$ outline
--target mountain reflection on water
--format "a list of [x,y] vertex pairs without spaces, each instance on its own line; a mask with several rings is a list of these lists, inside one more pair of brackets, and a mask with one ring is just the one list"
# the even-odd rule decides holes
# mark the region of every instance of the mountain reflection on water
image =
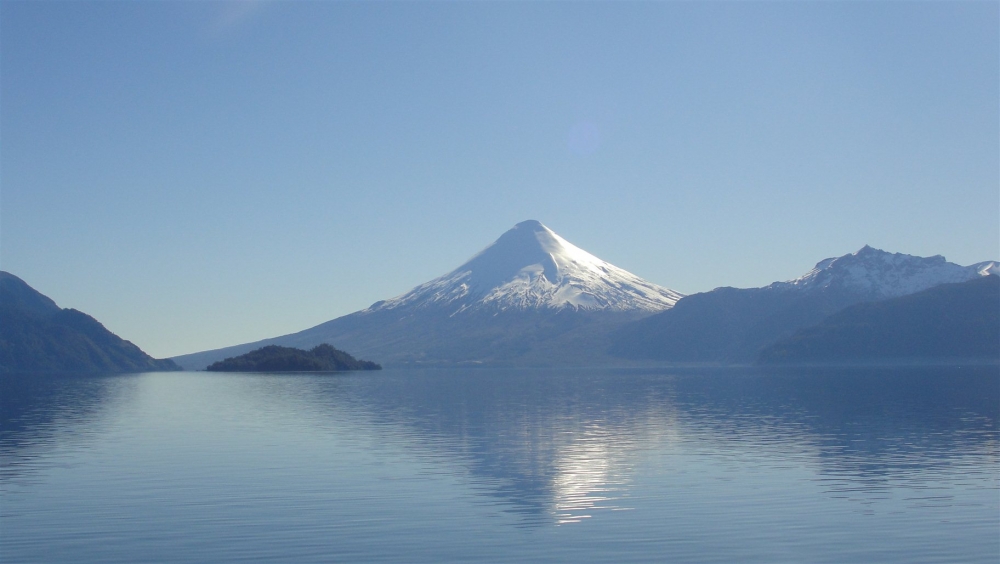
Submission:
[[998,422],[1000,418],[1000,384],[996,366],[959,369],[938,367],[915,369],[716,370],[664,373],[660,371],[530,371],[406,372],[352,389],[345,402],[344,390],[317,385],[310,405],[319,411],[329,406],[347,407],[380,427],[405,434],[408,444],[420,445],[426,455],[465,465],[481,487],[514,503],[514,510],[534,518],[554,517],[558,522],[574,522],[599,509],[629,509],[631,468],[647,451],[669,449],[678,456],[690,455],[731,470],[753,470],[756,464],[802,464],[814,469],[829,492],[865,502],[885,489],[888,480],[927,482],[930,471],[960,467],[967,461],[998,460]]
[[965,368],[772,369],[660,370],[390,370],[377,374],[313,375],[222,375],[165,373],[82,378],[38,377],[26,384],[8,377],[3,380],[0,420],[0,476],[4,490],[57,462],[49,459],[54,448],[85,448],[86,442],[128,418],[160,410],[168,421],[187,402],[202,402],[204,420],[188,422],[209,434],[215,429],[231,429],[210,440],[224,446],[223,435],[248,440],[253,450],[272,448],[249,440],[273,427],[292,428],[296,436],[362,437],[379,448],[395,449],[451,474],[462,474],[476,493],[492,499],[523,526],[576,523],[609,511],[636,510],[670,503],[712,480],[723,483],[745,480],[755,488],[771,488],[777,502],[789,484],[767,482],[767,476],[796,477],[818,485],[825,496],[855,502],[862,512],[896,488],[904,487],[908,506],[952,504],[953,490],[938,487],[941,479],[982,481],[985,496],[996,496],[1000,386],[997,366]]
[[137,560],[238,562],[250,559],[314,562],[341,561],[428,562],[489,559],[501,561],[775,561],[995,562],[1000,553],[1000,448],[1000,372],[993,366],[957,368],[621,370],[388,370],[378,373],[318,374],[149,373],[80,378],[0,378],[0,531],[0,561],[132,562]]
[[57,444],[70,442],[78,444],[85,442],[95,431],[90,425],[104,409],[120,400],[124,391],[138,382],[115,376],[68,376],[21,374],[2,374],[0,378],[0,480],[13,478],[38,467],[31,464],[43,459]]
[[653,441],[669,440],[676,428],[669,387],[651,387],[630,379],[626,382],[604,373],[587,373],[479,370],[471,372],[412,372],[399,379],[385,379],[376,387],[367,387],[353,407],[378,426],[402,432],[428,456],[463,465],[485,491],[513,503],[510,509],[530,520],[555,518],[560,524],[578,521],[601,509],[625,509],[633,458]]

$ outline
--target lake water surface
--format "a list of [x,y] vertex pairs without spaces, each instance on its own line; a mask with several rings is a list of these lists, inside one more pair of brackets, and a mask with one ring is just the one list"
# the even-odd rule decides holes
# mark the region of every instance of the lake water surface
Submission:
[[35,377],[29,385],[5,376],[0,401],[0,559],[4,562],[440,562],[444,561],[715,562],[1000,562],[1000,371],[996,366],[967,368],[783,370],[399,370],[331,375],[287,374],[154,373],[84,378]]

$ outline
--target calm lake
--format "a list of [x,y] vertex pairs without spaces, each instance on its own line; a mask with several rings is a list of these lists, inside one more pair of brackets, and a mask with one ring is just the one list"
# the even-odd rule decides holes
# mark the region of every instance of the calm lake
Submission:
[[1000,369],[995,367],[796,370],[399,370],[331,375],[289,374],[154,373],[83,378],[40,377],[26,385],[4,378],[0,408],[0,559],[4,562],[441,562],[445,561],[620,562],[999,562],[1000,553]]

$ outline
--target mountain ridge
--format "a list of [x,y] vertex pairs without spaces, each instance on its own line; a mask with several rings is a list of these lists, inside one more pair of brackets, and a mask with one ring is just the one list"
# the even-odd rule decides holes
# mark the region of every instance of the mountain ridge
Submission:
[[766,364],[852,362],[896,360],[942,359],[949,358],[966,360],[985,359],[1000,361],[1000,276],[990,274],[963,282],[941,284],[912,294],[874,302],[863,302],[848,307],[826,318],[818,324],[800,329],[791,336],[766,346],[758,356],[758,362]]
[[30,287],[27,283],[10,273],[0,271],[0,373],[23,372],[135,372],[155,370],[178,370],[179,366],[169,359],[160,360],[152,358],[132,343],[117,336],[92,317],[75,309],[62,309],[51,299]]
[[174,357],[184,368],[197,369],[218,360],[267,345],[308,348],[324,342],[389,366],[478,364],[536,366],[662,362],[681,363],[751,363],[762,348],[854,304],[910,294],[942,283],[960,282],[996,271],[997,262],[988,261],[965,267],[949,263],[942,256],[922,257],[887,252],[867,246],[856,252],[823,260],[800,278],[751,289],[723,288],[687,296],[642,280],[579,249],[537,221],[521,222],[460,266],[401,295],[295,333],[226,348]]
[[251,343],[174,357],[177,362],[189,369],[199,369],[222,358],[270,344],[306,348],[326,343],[387,365],[525,362],[547,364],[583,359],[596,360],[604,354],[599,335],[624,323],[672,307],[683,294],[649,282],[576,247],[539,222],[532,220],[520,222],[462,265],[403,294],[299,332]]
[[997,273],[998,265],[997,261],[986,261],[967,266],[962,266],[949,262],[941,255],[922,257],[900,253],[891,253],[866,245],[857,252],[822,260],[811,270],[802,276],[789,281],[772,283],[767,288],[810,289],[834,286],[848,287],[876,299],[892,298],[915,293],[940,284],[963,282],[979,276]]
[[725,287],[684,297],[671,309],[624,326],[611,336],[610,354],[623,359],[686,363],[691,362],[751,363],[764,346],[792,335],[797,330],[819,323],[825,318],[851,305],[908,295],[942,284],[968,281],[997,270],[997,262],[989,261],[963,266],[947,262],[943,256],[921,257],[883,251],[866,245],[857,252],[822,260],[812,269],[799,278],[762,287],[742,289]]

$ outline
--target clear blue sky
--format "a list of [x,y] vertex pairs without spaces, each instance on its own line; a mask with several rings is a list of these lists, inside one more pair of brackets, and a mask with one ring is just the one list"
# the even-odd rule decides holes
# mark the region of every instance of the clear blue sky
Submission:
[[824,258],[871,246],[918,255],[942,254],[961,265],[1000,257],[1000,16],[997,2],[669,3],[473,2],[3,2],[0,11],[0,265],[65,306],[89,313],[154,356],[168,356],[236,344],[303,329],[401,293],[457,266],[520,220],[538,219],[581,248],[654,282],[688,294],[721,286],[751,287],[796,277]]

